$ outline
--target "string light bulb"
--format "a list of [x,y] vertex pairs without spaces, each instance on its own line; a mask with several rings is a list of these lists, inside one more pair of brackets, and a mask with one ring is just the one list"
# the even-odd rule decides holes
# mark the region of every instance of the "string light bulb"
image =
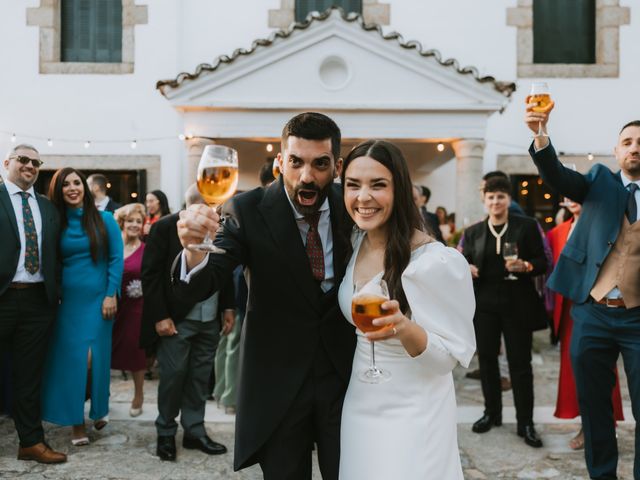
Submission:
[[437,147],[437,151],[442,152],[444,151],[445,147],[443,143],[438,143],[436,149]]
[[137,141],[134,139],[131,143],[130,145],[131,149],[136,149],[137,147]]
[[593,161],[594,159],[594,155],[592,153],[588,153],[587,157],[589,161]]
[[266,145],[266,151],[268,152],[272,152],[273,150],[273,145],[270,143]]
[[53,140],[50,138],[48,138],[47,141],[47,145],[50,147],[54,146],[53,145]]
[[86,149],[90,148],[91,144],[91,142],[87,140],[84,144],[84,148]]
[[186,136],[182,133],[178,135],[178,139],[181,141],[184,141],[186,138]]
[[15,143],[17,139],[15,134],[14,132],[11,136],[11,142],[14,143]]

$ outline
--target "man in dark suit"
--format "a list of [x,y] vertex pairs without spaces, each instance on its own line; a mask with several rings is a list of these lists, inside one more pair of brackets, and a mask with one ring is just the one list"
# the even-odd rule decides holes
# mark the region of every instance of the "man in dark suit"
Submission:
[[59,300],[59,266],[57,258],[57,249],[60,226],[60,221],[56,208],[43,196],[35,193],[33,185],[36,181],[42,164],[38,151],[30,145],[17,145],[3,162],[8,174],[0,188],[0,243],[0,347],[3,352],[9,351],[12,358],[12,380],[14,399],[12,412],[20,443],[18,460],[34,460],[41,463],[60,463],[66,461],[66,455],[52,450],[45,442],[40,410],[42,372],[49,338]]
[[[200,303],[176,296],[171,287],[171,271],[174,260],[182,249],[177,234],[176,225],[179,214],[172,214],[162,218],[153,225],[147,238],[142,264],[142,277],[144,297],[141,347],[148,350],[157,346],[157,357],[159,368],[157,435],[157,455],[163,460],[176,461],[175,437],[177,430],[176,416],[181,413],[181,423],[184,429],[183,448],[197,449],[211,455],[222,454],[227,451],[225,446],[210,439],[204,427],[204,414],[210,379],[221,330],[220,313],[223,317],[222,335],[232,330],[235,319],[235,303],[232,282],[230,276],[224,286]],[[186,205],[202,204],[203,200],[194,183],[185,194]]]
[[108,180],[106,176],[101,174],[92,174],[86,179],[93,196],[96,207],[101,211],[107,211],[112,213],[122,206],[107,195],[108,185]]
[[341,173],[340,130],[330,118],[318,113],[303,113],[291,119],[283,129],[281,153],[277,155],[282,174],[274,184],[238,195],[226,204],[224,227],[219,230],[218,217],[210,208],[201,206],[181,212],[178,230],[183,247],[200,242],[208,231],[217,232],[215,244],[227,254],[210,254],[208,260],[202,252],[185,250],[175,288],[182,296],[204,298],[239,264],[246,265],[249,297],[242,333],[234,466],[237,470],[259,462],[266,480],[311,479],[311,450],[316,443],[321,472],[325,479],[338,479],[341,408],[349,377],[355,344],[354,330],[341,315],[337,303],[337,290],[344,274],[351,225],[346,221],[341,189],[333,180]]
[[[621,170],[615,173],[598,163],[585,175],[564,167],[559,161],[548,137],[537,135],[539,124],[545,132],[550,112],[538,113],[531,111],[533,104],[528,104],[525,121],[535,135],[530,153],[545,183],[555,191],[583,205],[580,220],[564,248],[548,284],[551,288],[574,302],[571,312],[574,322],[570,348],[585,439],[585,456],[590,477],[596,479],[615,479],[618,456],[611,392],[615,383],[614,367],[621,352],[626,370],[634,417],[640,420],[640,225],[638,213],[640,198],[640,120],[630,122],[621,129],[614,152]],[[640,478],[640,429],[636,428],[634,478]]]
[[419,209],[423,217],[428,233],[438,241],[444,244],[445,242],[440,229],[438,218],[436,214],[427,210],[426,205],[431,195],[431,191],[425,186],[414,185],[413,198],[416,205]]

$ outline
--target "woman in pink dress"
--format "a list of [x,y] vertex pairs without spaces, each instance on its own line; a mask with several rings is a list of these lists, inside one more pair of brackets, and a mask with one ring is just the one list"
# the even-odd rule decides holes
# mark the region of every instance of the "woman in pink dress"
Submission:
[[124,244],[124,273],[122,278],[121,297],[119,308],[113,330],[111,368],[126,371],[131,371],[134,382],[135,391],[130,410],[130,417],[139,416],[142,412],[144,375],[146,368],[146,360],[145,351],[139,346],[143,301],[141,275],[141,265],[145,245],[141,240],[142,228],[145,217],[145,207],[139,203],[125,205],[114,213],[121,230]]

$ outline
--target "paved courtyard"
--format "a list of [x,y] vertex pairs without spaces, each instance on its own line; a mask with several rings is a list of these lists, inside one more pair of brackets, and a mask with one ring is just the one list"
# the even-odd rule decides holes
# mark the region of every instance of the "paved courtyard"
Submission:
[[[123,380],[119,371],[112,374],[111,422],[103,431],[90,433],[91,445],[84,447],[71,447],[69,440],[69,429],[46,424],[47,439],[53,447],[69,454],[69,461],[64,465],[50,466],[16,460],[17,441],[12,421],[0,417],[0,478],[37,480],[52,479],[134,479],[138,480],[175,479],[223,479],[238,480],[261,479],[260,469],[255,467],[234,474],[232,467],[233,449],[233,415],[227,415],[212,402],[208,402],[206,420],[210,436],[228,446],[231,452],[225,455],[210,457],[194,450],[183,450],[180,446],[181,433],[178,437],[178,461],[174,463],[161,462],[155,455],[155,431],[154,424],[157,381],[146,382],[144,414],[133,421],[127,415],[132,392],[132,382]],[[504,425],[482,435],[471,433],[470,424],[482,414],[482,399],[479,382],[464,377],[465,370],[460,368],[455,371],[458,405],[458,427],[460,451],[466,479],[588,479],[582,451],[574,452],[566,446],[579,427],[578,421],[559,421],[552,416],[555,401],[559,354],[557,348],[548,345],[545,333],[536,334],[534,360],[536,405],[535,420],[545,445],[542,449],[531,449],[517,436],[511,391],[504,394]],[[618,426],[620,457],[618,474],[621,480],[631,480],[633,464],[633,436],[634,424],[624,374],[622,367],[620,371],[626,420]],[[316,467],[313,480],[321,478]]]

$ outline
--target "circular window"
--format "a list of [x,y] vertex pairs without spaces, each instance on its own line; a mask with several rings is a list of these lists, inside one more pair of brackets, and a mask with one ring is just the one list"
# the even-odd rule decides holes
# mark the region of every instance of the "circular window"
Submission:
[[347,64],[343,58],[336,56],[331,56],[324,59],[321,63],[319,69],[319,76],[322,83],[327,89],[335,90],[343,88],[348,82],[350,78],[350,72]]

